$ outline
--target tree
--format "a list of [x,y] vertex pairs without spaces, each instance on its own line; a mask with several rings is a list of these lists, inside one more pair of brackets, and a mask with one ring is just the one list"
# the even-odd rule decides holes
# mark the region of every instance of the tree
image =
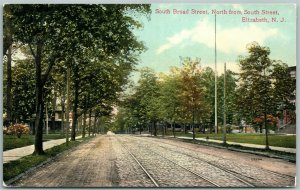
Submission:
[[44,51],[49,51],[50,42],[55,39],[53,34],[56,34],[57,27],[54,26],[59,17],[59,13],[54,11],[54,6],[48,5],[4,5],[9,7],[12,12],[12,22],[17,29],[15,32],[16,39],[23,43],[28,44],[30,48],[32,54],[34,58],[35,68],[35,81],[36,103],[36,118],[35,122],[36,132],[35,145],[35,149],[34,153],[39,154],[44,154],[42,140],[43,117],[44,115],[44,100],[43,96],[44,88],[46,82],[52,67],[58,57],[53,55],[46,57],[49,64],[47,69],[43,72],[42,67],[43,55]]
[[114,119],[114,121],[112,125],[113,126],[111,130],[114,132],[122,133],[126,133],[127,130],[128,132],[129,125],[129,121],[128,114],[130,113],[132,112],[130,112],[123,107],[119,107],[118,112]]
[[16,122],[29,122],[35,110],[35,104],[34,99],[35,95],[34,78],[34,67],[32,63],[32,60],[25,60],[21,61],[21,60],[16,62],[15,66],[13,68],[14,72],[13,77],[13,85],[14,83],[12,90],[13,94],[12,98],[13,102],[12,111],[13,109],[13,117]]
[[258,43],[254,42],[248,45],[248,56],[240,59],[239,63],[241,71],[240,74],[240,83],[239,90],[240,94],[238,98],[238,103],[241,112],[243,116],[251,120],[258,116],[264,116],[264,123],[266,138],[266,149],[269,149],[268,139],[267,118],[267,114],[272,113],[273,108],[275,103],[272,92],[271,80],[272,64],[272,60],[269,58],[270,50],[268,47],[261,47]]
[[159,97],[160,111],[161,119],[171,124],[174,138],[175,136],[175,123],[176,119],[178,122],[179,118],[179,115],[180,97],[179,98],[180,92],[180,82],[181,82],[178,68],[173,67],[171,70],[170,74],[161,74],[160,78],[161,78],[160,94],[161,96]]
[[185,66],[181,69],[180,73],[181,77],[181,91],[180,95],[181,103],[181,112],[184,118],[189,122],[190,122],[193,128],[193,139],[195,139],[195,123],[201,123],[208,117],[208,113],[211,113],[210,107],[207,101],[205,101],[205,88],[201,85],[202,75],[201,77],[202,71],[200,67],[200,60],[196,59],[197,60],[192,60],[188,57],[183,64]]
[[[19,59],[18,57],[14,57],[14,63],[12,69],[13,73],[12,78],[12,86],[11,90],[12,94],[10,98],[12,105],[11,110],[12,112],[11,117],[11,121],[16,123],[20,122],[24,122],[29,123],[31,120],[35,111],[35,100],[34,102],[35,94],[35,77],[34,79],[35,68],[33,63],[34,61],[28,50],[28,46],[24,45],[17,50],[26,58]],[[51,87],[54,83],[51,77],[45,85],[45,100],[48,101],[50,97]],[[4,71],[4,76],[8,75]],[[4,89],[5,92],[8,89]]]
[[138,106],[138,110],[135,111],[139,113],[139,120],[140,120],[145,124],[147,123],[152,125],[151,130],[151,134],[157,135],[157,127],[156,125],[159,120],[159,104],[158,100],[159,94],[159,89],[158,78],[156,74],[152,69],[148,68],[144,68],[140,70],[141,76],[138,82],[138,86],[136,87],[136,91],[134,95],[136,99]]
[[10,126],[9,125],[12,120],[12,61],[13,41],[13,36],[14,32],[13,25],[11,21],[11,11],[9,6],[5,6],[4,8],[3,21],[3,58],[6,54],[7,61],[6,59],[6,90],[5,96],[6,100],[6,104],[5,106],[7,115],[6,120],[6,126]]
[[[72,64],[72,68],[74,79],[74,103],[73,108],[74,116],[72,128],[72,134],[71,139],[75,141],[75,128],[77,124],[77,112],[79,97],[79,89],[82,84],[81,77],[85,78],[89,78],[89,76],[85,77],[79,72],[83,66],[88,68],[90,65],[107,63],[104,71],[109,71],[106,82],[102,83],[109,85],[109,80],[120,82],[122,78],[122,83],[109,86],[111,87],[115,86],[115,94],[126,80],[128,73],[129,75],[128,69],[131,70],[133,65],[136,63],[134,57],[144,50],[143,44],[137,40],[133,33],[132,29],[141,27],[140,23],[130,16],[131,12],[142,13],[146,13],[150,11],[149,6],[145,5],[100,5],[92,8],[93,14],[94,12],[92,19],[86,20],[85,29],[94,36],[93,44],[90,50],[86,48],[79,46],[78,53],[76,53],[77,58],[74,64]],[[123,68],[122,72],[126,74],[109,72],[115,67],[114,64]],[[85,54],[95,57],[94,61],[90,61],[85,58]],[[99,29],[94,29],[94,27],[101,24],[102,28],[102,33],[99,33]],[[87,12],[84,12],[86,18],[91,15],[91,9]],[[98,19],[100,12],[103,16],[104,21]],[[105,99],[104,97],[98,97],[98,100]],[[77,26],[81,29],[81,24]],[[89,29],[93,27],[93,31]],[[103,14],[103,7],[105,11]],[[92,109],[93,105],[89,107]],[[88,39],[87,44],[90,42]],[[126,70],[124,66],[127,66]],[[117,81],[115,77],[118,77]]]
[[[205,119],[207,120],[204,120],[204,123],[209,125],[210,131],[210,133],[212,133],[212,129],[215,118],[215,116],[213,110],[215,102],[214,94],[215,90],[215,74],[213,70],[209,67],[207,67],[203,69],[201,84],[204,88],[205,89],[204,94],[204,98],[208,105],[210,110],[211,110],[209,113],[210,116]],[[205,132],[205,129],[203,129],[203,132]],[[221,94],[219,93],[218,93],[219,95]],[[217,106],[220,107],[220,105]],[[220,86],[219,84],[218,86]]]
[[[108,116],[112,110],[112,106],[117,103],[120,92],[124,90],[123,87],[128,81],[128,76],[135,62],[133,57],[128,55],[126,58],[122,57],[116,57],[113,59],[101,60],[95,59],[92,61],[87,63],[80,68],[80,73],[78,70],[75,78],[75,72],[73,78],[74,83],[75,85],[77,81],[77,86],[74,85],[75,95],[77,92],[77,100],[75,97],[73,110],[74,116],[73,123],[74,129],[76,124],[74,122],[79,115],[89,113],[89,119],[94,112],[95,118],[104,116]],[[84,113],[76,113],[78,108]],[[83,132],[83,136],[85,135]]]
[[52,127],[54,127],[55,119],[55,111],[61,109],[62,113],[61,132],[62,134],[66,131],[64,130],[65,126],[65,115],[67,95],[66,93],[67,89],[66,85],[67,81],[67,70],[64,61],[60,61],[62,62],[59,62],[55,65],[54,66],[51,72],[52,83],[50,87],[51,93],[50,99],[52,100],[48,103],[50,103],[51,113],[51,119]]
[[230,70],[226,70],[226,106],[225,109],[223,103],[224,101],[224,95],[223,97],[224,91],[224,74],[218,77],[218,115],[219,115],[218,119],[219,121],[217,122],[223,122],[223,114],[224,108],[226,112],[226,119],[227,123],[233,123],[236,118],[235,119],[236,112],[235,108],[236,90],[237,85],[236,82],[237,82],[236,75],[238,75]]
[[[125,115],[126,119],[124,120],[119,119],[117,123],[124,123],[128,126],[135,127],[140,127],[141,132],[141,126],[149,126],[150,123],[149,131],[155,135],[157,134],[156,124],[157,122],[170,123],[172,127],[174,137],[175,122],[192,125],[195,128],[196,123],[199,125],[208,121],[211,117],[212,109],[209,101],[207,101],[206,97],[210,96],[210,81],[206,81],[207,77],[200,67],[200,63],[199,60],[193,61],[187,58],[184,63],[183,68],[172,67],[170,73],[166,74],[157,74],[152,69],[146,68],[141,69],[141,75],[136,86],[134,88],[134,92],[126,97],[124,99],[121,110],[126,110],[126,114],[125,111],[120,112],[121,115]],[[195,129],[194,133],[195,138]]]
[[124,115],[124,119],[123,117],[122,119],[124,123],[124,127],[119,125],[119,128],[126,128],[128,132],[134,127],[139,127],[140,134],[142,131],[144,126],[147,125],[147,122],[144,111],[145,109],[141,103],[140,105],[141,97],[136,96],[136,93],[132,94],[124,95],[122,99],[119,103],[118,111],[119,109],[119,111],[116,118],[118,119],[116,123],[116,124],[120,124],[121,122],[119,118],[121,118],[123,114]]
[[[73,52],[79,53],[85,48],[90,48],[98,51],[100,57],[124,54],[127,55],[143,49],[140,43],[138,42],[133,34],[132,29],[136,27],[141,27],[140,23],[129,16],[131,12],[146,14],[150,12],[150,5],[39,5],[4,5],[9,7],[12,13],[12,17],[11,21],[17,30],[14,33],[17,40],[29,46],[35,62],[36,113],[35,127],[36,127],[35,149],[34,153],[39,154],[44,154],[42,143],[42,127],[45,106],[44,97],[45,85],[53,66],[62,60],[69,61],[74,56]],[[42,69],[42,63],[47,63],[46,70]]]
[[283,118],[282,114],[284,110],[287,110],[291,112],[295,112],[295,104],[290,100],[294,100],[295,98],[296,83],[296,79],[293,79],[290,74],[289,69],[287,64],[282,62],[283,61],[274,61],[272,74],[274,90],[274,98],[277,104],[276,106],[276,110],[274,114],[275,114],[282,119],[284,119]]

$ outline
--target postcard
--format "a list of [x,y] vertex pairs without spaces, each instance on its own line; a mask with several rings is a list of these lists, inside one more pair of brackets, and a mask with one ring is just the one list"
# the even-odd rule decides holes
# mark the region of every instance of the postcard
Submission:
[[167,188],[189,187],[198,188],[280,188],[296,186],[296,100],[297,4],[287,3],[218,3],[183,3],[124,4],[4,4],[3,9],[3,182],[3,187],[39,188],[43,187],[60,188],[108,188],[136,187]]

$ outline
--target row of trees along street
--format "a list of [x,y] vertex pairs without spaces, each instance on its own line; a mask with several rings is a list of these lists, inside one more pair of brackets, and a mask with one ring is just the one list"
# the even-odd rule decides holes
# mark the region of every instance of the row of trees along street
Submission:
[[[211,133],[214,120],[214,80],[215,72],[209,67],[205,68],[201,67],[200,59],[193,59],[186,57],[180,67],[172,67],[168,73],[157,73],[153,70],[149,68],[144,68],[140,70],[140,78],[135,86],[132,87],[131,93],[124,95],[119,111],[114,123],[115,131],[123,132],[128,129],[145,130],[149,130],[152,134],[157,135],[157,122],[165,129],[161,130],[165,132],[167,126],[172,127],[174,136],[175,124],[179,124],[184,127],[186,132],[186,126],[190,126],[194,134],[195,127],[199,127],[199,131],[209,127]],[[290,75],[287,64],[279,60],[272,60],[269,58],[270,52],[270,48],[261,46],[257,42],[253,42],[247,45],[248,56],[238,58],[240,73],[235,73],[229,70],[226,71],[226,107],[223,106],[224,98],[223,94],[224,86],[224,74],[218,77],[217,82],[218,106],[218,120],[219,126],[223,121],[223,112],[226,111],[226,123],[239,126],[243,122],[260,128],[260,133],[263,126],[274,126],[278,120],[274,118],[283,119],[283,111],[288,110],[295,115],[295,106],[293,102],[296,82]]]
[[[78,118],[84,115],[84,126],[88,117],[95,116],[94,122],[102,117],[110,115],[114,105],[118,102],[119,93],[123,91],[128,81],[128,76],[137,63],[137,57],[145,48],[142,42],[138,41],[132,30],[142,28],[142,23],[138,21],[141,16],[146,16],[149,20],[150,10],[150,5],[53,5],[26,4],[22,5],[4,5],[4,42],[3,46],[4,64],[4,100],[5,126],[18,122],[27,122],[33,118],[34,120],[35,146],[34,154],[44,154],[43,145],[43,125],[44,119],[50,116],[54,119],[55,110],[59,105],[67,114],[70,110],[73,114],[71,134],[71,140],[75,140]],[[70,96],[66,96],[68,90]],[[85,129],[82,134],[85,136]]]
[[[118,132],[123,132],[128,129],[138,128],[140,131],[149,128],[152,134],[157,135],[158,130],[157,125],[170,126],[174,131],[176,125],[192,127],[194,134],[196,125],[200,129],[208,128],[213,132],[211,127],[214,122],[214,82],[215,74],[213,69],[201,67],[201,59],[185,58],[180,67],[172,67],[168,73],[157,73],[149,68],[140,69],[140,78],[136,85],[130,86],[129,76],[138,62],[138,55],[145,50],[144,44],[138,40],[132,30],[143,28],[139,18],[144,15],[149,19],[151,11],[149,5],[37,5],[4,5],[4,36],[3,40],[4,70],[4,124],[8,126],[17,123],[34,121],[33,133],[35,134],[35,154],[44,154],[42,143],[44,120],[50,117],[54,123],[55,111],[59,108],[65,113],[73,112],[72,119],[71,140],[75,140],[77,126],[83,121],[82,132],[84,138],[88,122],[91,126],[91,117],[94,117],[94,126],[107,115],[106,121],[111,122],[111,129]],[[254,125],[261,129],[277,118],[282,119],[284,109],[295,114],[295,105],[291,101],[295,87],[295,79],[291,78],[286,64],[281,61],[269,59],[270,49],[254,42],[247,45],[248,55],[244,57],[239,57],[240,74],[226,70],[226,107],[223,106],[223,97],[224,75],[219,76],[217,82],[218,106],[218,124],[222,123],[224,109],[226,113],[226,120],[228,124],[239,125],[243,122]],[[111,117],[114,106],[118,108],[117,116]],[[68,113],[66,118],[62,118],[68,129]],[[89,126],[89,133],[94,132]]]

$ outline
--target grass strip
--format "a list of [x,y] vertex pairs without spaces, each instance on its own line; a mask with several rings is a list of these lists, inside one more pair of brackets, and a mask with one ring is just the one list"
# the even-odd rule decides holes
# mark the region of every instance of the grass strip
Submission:
[[[3,151],[22,147],[26,146],[33,145],[35,140],[35,136],[33,135],[22,135],[21,138],[18,138],[14,135],[3,135]],[[51,140],[61,139],[65,138],[65,135],[63,134],[43,134],[43,142]]]
[[[265,134],[227,134],[226,137],[227,141],[241,143],[245,143],[261,145],[265,145]],[[283,147],[288,148],[296,148],[296,135],[275,134],[270,134],[268,135],[269,141],[269,146]],[[217,134],[208,134],[196,133],[196,138],[207,138],[215,140],[222,140],[222,136],[223,136],[221,133]],[[186,134],[183,132],[179,132],[175,133],[176,138],[177,137],[179,136],[192,137],[192,134],[188,133]],[[173,136],[173,134],[169,132],[168,131],[168,135]]]
[[4,151],[8,150],[22,147],[34,144],[34,136],[32,135],[22,135],[21,138],[17,138],[16,136],[10,135],[3,135],[3,151]]
[[60,153],[77,146],[83,142],[86,142],[92,138],[93,137],[86,137],[86,138],[74,141],[70,141],[68,147],[65,143],[51,148],[46,150],[45,151],[46,155],[29,155],[21,158],[17,160],[13,161],[3,164],[3,181],[6,182],[18,176],[23,173],[40,164],[54,157]]
[[240,145],[235,145],[225,144],[213,142],[209,142],[201,141],[190,139],[181,139],[175,138],[177,139],[172,138],[173,140],[177,140],[190,143],[204,145],[212,146],[218,148],[224,148],[230,150],[243,152],[248,153],[275,158],[284,159],[291,162],[296,163],[296,154],[294,153],[285,152],[281,151],[274,150],[268,149],[270,150],[265,149],[255,148],[242,146]]
[[[261,145],[265,145],[265,134],[228,134],[226,135],[227,141],[228,141],[240,143],[247,143]],[[269,145],[272,146],[281,147],[292,148],[296,148],[296,135],[290,135],[274,134],[270,134],[268,135],[269,139]],[[223,135],[221,134],[216,134],[218,135],[212,134],[198,134],[197,133],[196,138],[200,137],[205,138],[208,136],[210,139],[221,140]]]

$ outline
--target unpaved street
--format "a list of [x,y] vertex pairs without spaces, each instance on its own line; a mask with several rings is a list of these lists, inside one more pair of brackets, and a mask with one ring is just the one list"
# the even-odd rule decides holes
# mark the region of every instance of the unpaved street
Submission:
[[226,150],[176,141],[168,139],[163,139],[125,135],[115,135],[111,134],[98,136],[89,142],[79,146],[69,153],[61,155],[54,160],[17,181],[13,186],[28,187],[281,187],[294,186],[294,177],[296,174],[296,165],[283,160],[275,159],[244,153],[235,152]]

